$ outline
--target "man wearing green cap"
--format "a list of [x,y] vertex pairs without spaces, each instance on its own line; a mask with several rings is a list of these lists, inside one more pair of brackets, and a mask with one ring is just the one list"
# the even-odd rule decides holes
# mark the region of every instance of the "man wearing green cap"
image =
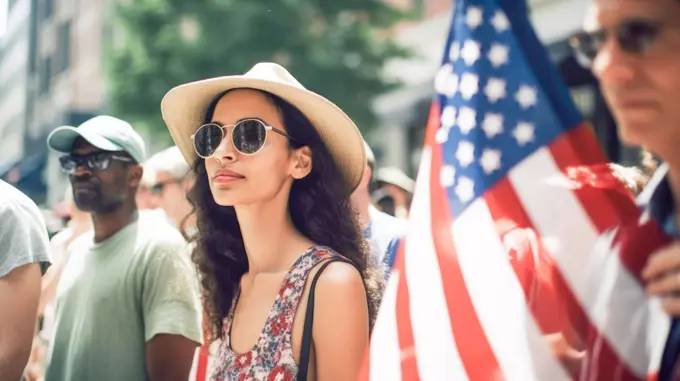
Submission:
[[57,308],[54,329],[47,360],[46,381],[95,380],[187,380],[195,349],[201,342],[200,303],[195,272],[184,254],[185,243],[179,232],[168,224],[159,224],[138,213],[135,198],[143,171],[139,164],[145,159],[144,141],[127,122],[108,116],[97,116],[76,128],[68,126],[57,128],[48,136],[48,144],[53,150],[63,153],[60,162],[72,185],[75,204],[79,209],[91,213],[94,231],[82,235],[69,246],[67,263],[63,270],[56,294]]

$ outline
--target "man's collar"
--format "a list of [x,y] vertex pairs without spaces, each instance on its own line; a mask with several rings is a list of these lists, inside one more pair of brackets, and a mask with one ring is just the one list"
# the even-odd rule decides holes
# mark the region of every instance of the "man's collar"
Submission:
[[651,203],[656,203],[659,195],[671,191],[667,180],[669,168],[667,163],[663,163],[654,174],[643,190],[637,198],[638,205],[645,207]]
[[637,198],[637,204],[643,207],[647,207],[651,204],[657,204],[662,201],[668,201],[664,199],[670,195],[670,186],[668,183],[668,163],[663,163],[656,171],[643,190]]
[[660,166],[637,199],[638,205],[644,209],[663,229],[667,234],[674,235],[678,233],[674,215],[675,210],[673,196],[668,177],[669,168],[667,162]]

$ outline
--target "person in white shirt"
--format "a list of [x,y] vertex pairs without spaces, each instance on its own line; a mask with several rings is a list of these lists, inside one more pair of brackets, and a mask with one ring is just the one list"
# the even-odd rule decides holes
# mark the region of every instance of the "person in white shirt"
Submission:
[[371,250],[374,257],[375,263],[379,264],[383,263],[389,248],[393,247],[396,240],[405,234],[407,222],[380,211],[371,203],[371,191],[373,180],[373,175],[375,164],[375,156],[368,144],[364,142],[367,155],[367,163],[360,183],[353,193],[351,199],[353,206],[359,215],[360,221],[364,227],[364,235],[369,241],[371,245]]
[[195,216],[191,215],[192,207],[187,198],[187,193],[193,184],[193,179],[190,168],[177,146],[172,146],[154,155],[147,161],[146,165],[152,167],[155,174],[154,183],[151,189],[154,194],[157,195],[159,200],[158,205],[165,213],[167,217],[174,226],[181,229],[190,236],[196,233],[195,220]]
[[0,180],[0,307],[0,344],[0,380],[19,380],[29,359],[36,325],[41,276],[51,262],[49,251],[48,233],[44,219],[37,205],[28,197],[20,191],[4,181]]

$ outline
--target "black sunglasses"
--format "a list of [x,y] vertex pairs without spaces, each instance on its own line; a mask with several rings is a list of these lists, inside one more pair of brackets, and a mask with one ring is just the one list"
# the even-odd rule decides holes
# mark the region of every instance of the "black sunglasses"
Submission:
[[222,126],[215,123],[209,123],[202,126],[191,136],[194,143],[194,148],[198,156],[204,158],[208,158],[212,157],[227,134],[226,128],[232,127],[231,134],[232,142],[235,149],[242,154],[247,155],[252,155],[260,151],[265,144],[268,131],[273,131],[295,142],[300,143],[283,131],[267,125],[263,121],[256,119],[245,119],[233,125],[226,125]]
[[661,24],[650,20],[640,19],[631,19],[622,22],[609,30],[605,29],[579,32],[571,38],[569,42],[575,53],[577,59],[580,64],[586,67],[590,66],[609,37],[612,34],[620,48],[629,54],[640,55],[645,54],[657,39],[660,33],[661,28]]
[[113,160],[126,163],[135,163],[135,160],[120,153],[104,152],[96,152],[85,155],[78,155],[72,154],[61,156],[59,160],[61,167],[66,173],[71,174],[75,173],[80,166],[85,166],[90,171],[104,171],[108,169]]

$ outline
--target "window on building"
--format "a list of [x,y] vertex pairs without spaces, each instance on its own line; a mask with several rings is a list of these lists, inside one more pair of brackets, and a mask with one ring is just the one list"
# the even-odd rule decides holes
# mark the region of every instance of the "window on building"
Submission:
[[68,22],[61,24],[58,29],[58,33],[57,48],[55,56],[55,74],[59,74],[66,70],[69,66],[70,60],[71,23],[69,20]]
[[49,92],[51,84],[52,78],[53,61],[51,56],[48,56],[41,60],[39,68],[38,89],[40,95],[45,94]]
[[52,0],[39,0],[38,15],[39,13],[39,21],[44,21],[52,17],[54,5]]

